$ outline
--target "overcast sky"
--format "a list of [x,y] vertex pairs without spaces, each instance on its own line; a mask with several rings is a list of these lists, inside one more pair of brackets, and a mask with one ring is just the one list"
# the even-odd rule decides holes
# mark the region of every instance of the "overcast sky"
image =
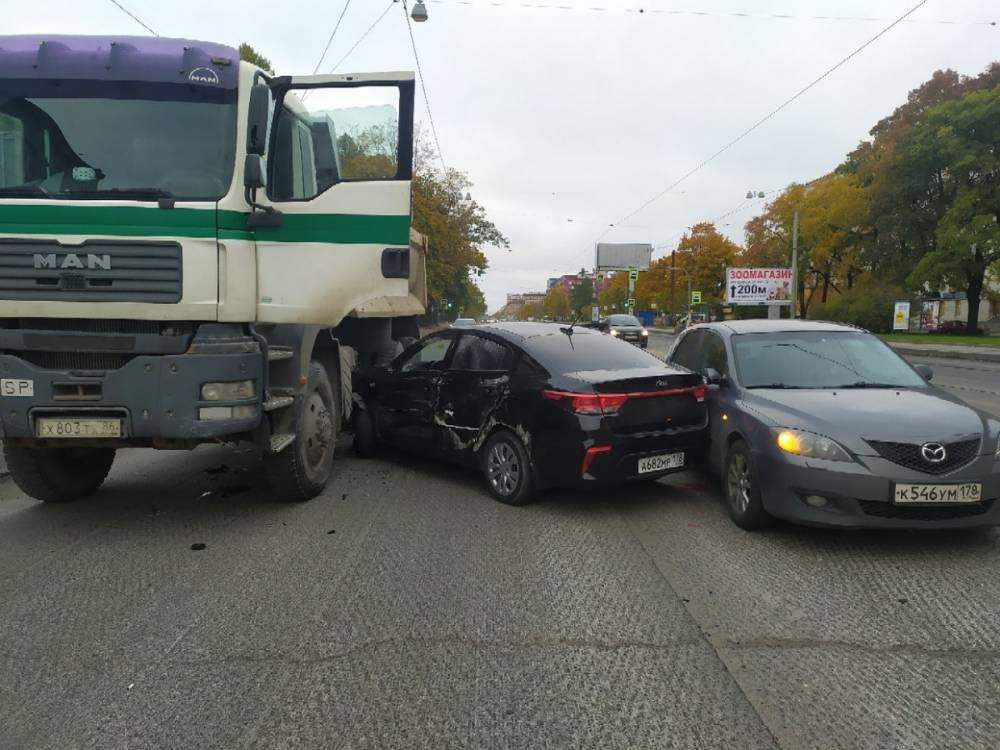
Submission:
[[[430,21],[413,28],[446,164],[465,171],[475,184],[473,194],[511,241],[511,251],[489,250],[490,268],[481,283],[492,310],[502,304],[506,293],[544,289],[546,278],[593,264],[593,243],[614,223],[668,186],[916,4],[909,0],[427,0]],[[672,247],[687,226],[722,215],[741,204],[748,189],[771,191],[830,171],[912,89],[941,67],[975,75],[1000,56],[1000,24],[999,0],[930,0],[922,8],[751,135],[673,191],[604,236],[606,241],[632,241]],[[222,2],[199,0],[121,0],[122,4],[160,34],[233,44],[247,40],[271,59],[278,74],[311,73],[345,0],[303,0]],[[39,0],[33,3],[4,2],[2,33],[142,34],[147,33],[109,0]],[[395,7],[367,36],[336,72],[412,69],[414,65],[401,7]],[[388,6],[388,0],[352,0],[321,71],[328,72]],[[759,207],[759,201],[726,218],[719,227],[740,242],[743,224]],[[881,20],[816,20],[823,15],[873,17]],[[426,108],[418,101],[418,119],[426,121]]]

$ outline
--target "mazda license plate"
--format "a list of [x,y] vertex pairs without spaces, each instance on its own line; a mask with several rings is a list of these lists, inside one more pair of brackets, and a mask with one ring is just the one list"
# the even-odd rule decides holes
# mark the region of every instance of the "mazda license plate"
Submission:
[[894,488],[894,504],[947,504],[976,503],[982,501],[982,485],[978,483],[966,483],[962,484],[896,484]]
[[121,419],[117,418],[81,418],[41,417],[36,420],[35,427],[35,433],[37,438],[61,439],[84,438],[118,438],[122,436]]
[[638,461],[638,473],[643,474],[684,467],[684,452],[674,453],[661,454],[640,458]]

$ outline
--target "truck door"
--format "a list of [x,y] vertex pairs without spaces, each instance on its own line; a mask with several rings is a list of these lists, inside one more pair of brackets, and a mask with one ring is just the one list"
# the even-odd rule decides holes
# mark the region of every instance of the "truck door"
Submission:
[[266,202],[281,213],[280,225],[254,229],[257,252],[257,321],[278,323],[337,324],[349,313],[386,316],[394,301],[408,298],[414,84],[412,72],[316,76],[275,79],[271,82],[275,108],[268,151]]

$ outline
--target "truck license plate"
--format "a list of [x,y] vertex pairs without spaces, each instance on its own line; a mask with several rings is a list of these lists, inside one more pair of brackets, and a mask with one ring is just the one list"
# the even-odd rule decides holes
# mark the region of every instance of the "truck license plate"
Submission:
[[61,418],[41,417],[36,420],[36,437],[41,438],[67,439],[74,438],[121,438],[121,420],[117,418]]
[[684,452],[676,453],[662,454],[640,458],[638,461],[638,473],[642,474],[684,467]]
[[939,485],[927,484],[896,484],[894,490],[894,504],[943,504],[976,503],[982,500],[982,485],[977,483]]

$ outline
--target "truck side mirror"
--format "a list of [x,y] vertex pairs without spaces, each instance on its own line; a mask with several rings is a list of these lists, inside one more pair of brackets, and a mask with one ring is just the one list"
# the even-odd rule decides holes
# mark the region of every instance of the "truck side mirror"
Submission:
[[248,189],[252,191],[266,187],[266,173],[263,156],[249,153],[245,157],[244,176],[244,186]]
[[271,96],[269,87],[262,84],[256,84],[251,86],[248,107],[246,154],[251,155],[263,156],[266,152],[268,127],[270,118],[271,102]]

